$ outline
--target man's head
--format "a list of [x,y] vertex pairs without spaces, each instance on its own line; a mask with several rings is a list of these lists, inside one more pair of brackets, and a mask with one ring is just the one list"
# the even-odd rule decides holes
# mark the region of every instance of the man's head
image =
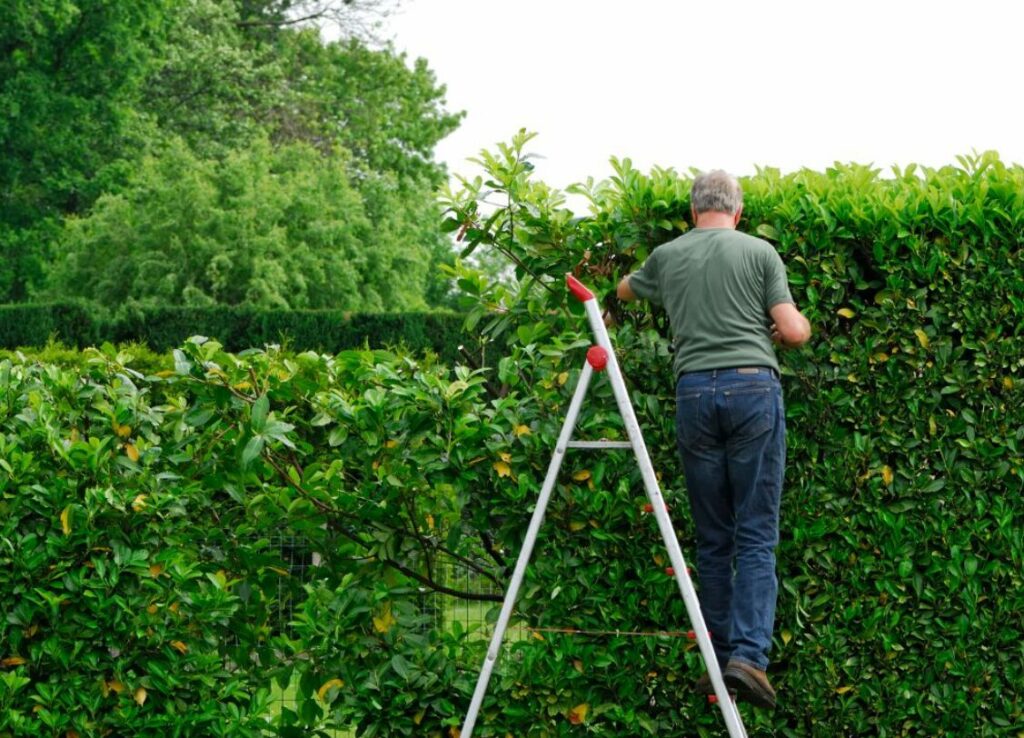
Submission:
[[700,175],[694,180],[691,191],[691,208],[694,220],[698,227],[734,227],[738,224],[742,210],[743,200],[742,191],[736,178],[722,170],[714,170]]

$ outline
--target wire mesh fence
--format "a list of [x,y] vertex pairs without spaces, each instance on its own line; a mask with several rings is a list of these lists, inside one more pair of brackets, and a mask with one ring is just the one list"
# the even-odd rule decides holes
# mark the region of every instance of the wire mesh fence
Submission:
[[[466,599],[445,593],[422,588],[418,611],[428,617],[428,627],[443,632],[458,628],[467,633],[470,639],[489,640],[492,636],[500,602],[494,601]],[[279,536],[270,540],[270,548],[278,552],[289,575],[287,583],[283,576],[278,587],[272,631],[290,637],[296,608],[300,604],[294,599],[295,583],[306,583],[316,576],[316,568],[321,565],[320,557],[312,550],[304,539],[294,536]],[[433,574],[436,583],[450,590],[477,596],[488,596],[499,599],[505,594],[499,584],[462,563],[448,562],[438,565]],[[286,709],[294,710],[297,705],[295,684],[283,689],[274,685],[272,702],[272,716],[280,715]],[[528,629],[520,622],[513,621],[505,635],[504,642],[509,644],[528,636]],[[335,738],[350,738],[353,734],[345,729],[334,732]],[[480,663],[463,664],[470,672],[479,669]]]

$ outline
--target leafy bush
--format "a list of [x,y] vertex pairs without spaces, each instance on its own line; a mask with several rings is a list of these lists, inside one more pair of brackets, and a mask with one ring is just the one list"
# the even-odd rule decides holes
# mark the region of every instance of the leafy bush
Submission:
[[[454,669],[463,638],[429,631],[418,585],[434,587],[437,561],[450,553],[434,531],[451,528],[468,454],[490,430],[468,422],[483,379],[463,370],[458,377],[390,355],[358,352],[331,357],[250,351],[244,358],[225,354],[216,343],[198,340],[174,352],[175,369],[144,376],[130,367],[130,355],[90,350],[85,368],[0,362],[0,600],[6,603],[0,631],[0,735],[72,734],[261,735],[323,735],[324,726],[362,725],[364,735],[437,735],[457,710],[450,689],[466,679]],[[295,535],[321,557],[311,580],[293,579],[274,537]],[[297,708],[274,715],[269,705],[270,680],[297,685]],[[295,622],[281,630],[275,615],[284,602],[295,606]],[[459,464],[447,463],[443,454],[459,454]]]
[[11,349],[42,345],[52,338],[68,346],[84,347],[97,345],[105,341],[142,343],[157,351],[167,351],[178,346],[191,335],[200,334],[216,337],[223,345],[237,351],[270,343],[285,343],[297,350],[336,351],[368,345],[375,348],[402,346],[415,353],[429,351],[437,354],[450,364],[464,359],[466,355],[459,350],[460,344],[476,350],[477,342],[463,328],[464,316],[450,313],[353,313],[337,310],[303,311],[268,310],[222,307],[209,308],[155,307],[122,310],[118,318],[107,320],[79,304],[56,304],[48,305],[0,305],[0,347]]
[[[789,458],[779,561],[781,588],[772,671],[783,705],[774,714],[747,713],[760,735],[1001,735],[1024,726],[1021,560],[1024,555],[1024,491],[1022,382],[1024,170],[987,155],[961,158],[960,167],[896,169],[889,179],[867,166],[838,166],[823,173],[765,171],[743,181],[746,199],[742,228],[773,241],[787,265],[794,295],[817,331],[809,347],[783,357],[789,428]],[[458,274],[483,335],[511,335],[512,351],[498,369],[506,390],[520,393],[524,404],[563,409],[579,351],[562,368],[571,374],[562,392],[542,364],[555,339],[563,344],[586,328],[577,306],[566,304],[561,275],[571,271],[590,285],[623,324],[613,337],[677,524],[687,517],[672,420],[673,394],[665,315],[645,305],[624,308],[610,296],[618,279],[636,268],[651,250],[689,228],[689,178],[657,168],[648,176],[617,160],[612,180],[573,188],[591,202],[591,217],[573,218],[560,194],[533,180],[525,133],[481,159],[486,174],[448,196],[448,228],[464,238],[467,254],[478,247],[498,250],[515,265],[515,280],[497,284],[463,266]],[[657,543],[638,526],[639,486],[617,460],[574,460],[578,482],[560,487],[520,609],[528,620],[592,630],[679,628],[685,624],[671,584],[640,586],[658,575]],[[682,695],[699,672],[693,660],[653,652],[649,644],[561,637],[530,643],[513,691],[489,699],[485,726],[535,735],[563,735],[571,705],[589,704],[588,727],[608,736],[677,731],[690,722],[711,725]],[[538,480],[539,458],[552,449],[550,432],[532,454],[513,454],[504,498],[477,499],[475,523],[484,527],[502,512],[518,531]],[[484,188],[508,205],[483,211]],[[597,436],[613,433],[596,413],[581,422],[597,422]]]
[[[560,194],[531,180],[522,137],[483,159],[489,186],[508,194],[505,206],[481,216],[484,178],[449,196],[449,226],[471,248],[494,248],[514,260],[516,274],[498,284],[462,265],[455,270],[473,308],[472,331],[508,345],[492,370],[452,370],[384,352],[285,355],[275,350],[228,354],[217,343],[195,339],[174,352],[174,370],[144,376],[113,352],[91,352],[87,370],[0,362],[0,601],[18,603],[0,627],[0,735],[167,731],[322,735],[330,727],[356,725],[360,736],[455,736],[483,656],[480,634],[431,619],[423,595],[434,592],[493,605],[496,597],[463,590],[441,574],[451,561],[498,587],[507,581],[590,337],[560,281],[572,269],[603,296],[653,248],[687,227],[689,179],[664,170],[642,175],[621,161],[613,181],[579,188],[594,202],[591,216],[579,220],[561,206]],[[796,298],[818,330],[811,346],[784,357],[790,444],[779,561],[781,588],[772,674],[783,701],[773,714],[743,709],[751,734],[781,736],[1015,735],[1024,721],[1022,470],[1020,231],[1024,216],[1024,172],[984,155],[941,170],[901,171],[891,180],[861,166],[786,175],[768,170],[748,180],[745,227],[775,242],[789,268]],[[528,629],[504,653],[478,725],[478,736],[722,734],[721,718],[690,690],[701,668],[688,629],[633,462],[626,454],[573,452],[557,487],[515,618]],[[672,423],[673,391],[664,317],[642,305],[625,310],[615,343],[685,551],[691,539]],[[623,436],[608,386],[598,380],[578,424],[582,438]],[[272,540],[292,534],[320,557],[307,581],[292,576]],[[268,682],[296,686],[296,707],[274,715],[265,705]],[[296,615],[279,629],[269,613],[286,601]]]

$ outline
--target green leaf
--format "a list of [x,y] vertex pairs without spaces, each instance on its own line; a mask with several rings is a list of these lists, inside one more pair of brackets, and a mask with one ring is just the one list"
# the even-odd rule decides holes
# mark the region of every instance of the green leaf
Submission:
[[242,456],[242,464],[243,468],[247,468],[251,465],[252,461],[258,457],[263,451],[265,444],[264,436],[258,435],[250,439],[244,448]]
[[263,431],[269,411],[269,396],[263,393],[255,402],[252,407],[252,428],[258,433]]

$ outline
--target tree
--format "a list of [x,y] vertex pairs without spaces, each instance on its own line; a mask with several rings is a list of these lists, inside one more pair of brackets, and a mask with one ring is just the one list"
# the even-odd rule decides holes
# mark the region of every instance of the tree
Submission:
[[[52,277],[52,294],[80,296],[114,309],[126,304],[245,305],[268,308],[332,308],[372,311],[425,308],[424,293],[430,254],[419,242],[410,239],[402,215],[387,217],[371,212],[350,181],[343,156],[324,158],[309,146],[296,143],[274,149],[266,139],[259,139],[247,150],[233,152],[222,160],[199,158],[178,139],[157,154],[146,157],[121,193],[101,196],[90,215],[70,220],[66,229],[63,261]],[[376,205],[385,213],[402,212],[394,197],[381,186]]]
[[[179,5],[166,0],[133,9],[94,0],[48,0],[38,8],[19,0],[3,11],[0,47],[9,51],[0,61],[0,103],[9,113],[0,120],[0,301],[22,301],[64,285],[72,293],[113,306],[127,299],[150,302],[167,297],[200,303],[309,306],[360,305],[368,309],[400,309],[443,300],[448,284],[436,273],[424,278],[423,268],[450,259],[450,247],[438,228],[434,189],[444,178],[443,168],[433,161],[433,146],[458,125],[460,116],[444,110],[444,90],[422,59],[412,64],[389,48],[370,49],[356,23],[392,6],[389,2],[289,2],[285,0],[193,0]],[[244,165],[257,174],[263,171],[251,157],[255,149],[272,156],[288,150],[273,166],[303,150],[301,166],[312,173],[311,148],[320,153],[323,171],[344,181],[344,231],[365,249],[329,243],[322,254],[307,257],[322,266],[341,253],[351,253],[352,267],[339,265],[334,273],[361,275],[357,298],[343,297],[317,273],[283,273],[309,266],[301,250],[279,256],[268,246],[258,280],[231,278],[242,287],[216,286],[214,276],[194,273],[193,266],[208,263],[185,252],[232,253],[238,245],[224,241],[229,230],[202,232],[186,210],[160,198],[189,182],[198,185],[182,202],[224,213],[218,204],[203,202],[203,189]],[[354,24],[346,42],[325,45],[315,29],[301,27],[316,20],[344,20]],[[167,238],[154,247],[143,216],[161,207],[181,220],[160,225]],[[117,259],[106,274],[77,255],[88,244]],[[374,283],[376,273],[388,274],[407,254],[413,261],[399,287]],[[179,261],[152,263],[153,279],[136,271],[149,256],[122,256],[141,248]],[[289,194],[292,209],[312,215],[340,210],[303,210],[298,191]],[[208,241],[175,249],[167,245],[192,234]],[[291,221],[284,242],[292,246],[304,224]],[[131,282],[117,288],[110,280],[114,271]],[[233,258],[233,268],[250,269],[248,259]],[[112,245],[114,235],[144,239]],[[180,183],[161,180],[168,172],[180,172]],[[247,183],[254,191],[271,186],[261,180]],[[81,269],[93,276],[68,283]],[[197,171],[180,170],[184,161],[194,161]],[[54,253],[55,243],[62,242],[67,253]],[[163,167],[155,159],[167,155],[172,157]],[[141,290],[161,284],[151,296]]]
[[81,213],[120,176],[117,165],[124,152],[142,148],[147,132],[133,104],[138,88],[153,67],[166,38],[170,0],[141,3],[112,3],[99,0],[8,0],[0,11],[0,210],[0,301],[23,301],[42,277],[48,246],[64,213]]

